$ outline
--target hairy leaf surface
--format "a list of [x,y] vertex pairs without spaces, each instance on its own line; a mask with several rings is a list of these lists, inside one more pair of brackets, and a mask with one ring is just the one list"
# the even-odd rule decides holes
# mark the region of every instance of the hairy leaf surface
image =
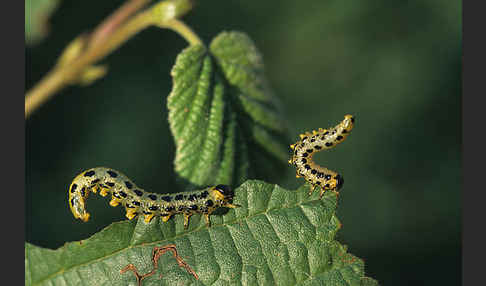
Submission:
[[309,186],[305,185],[296,190],[287,190],[275,185],[256,180],[249,180],[235,190],[235,201],[240,207],[229,210],[225,215],[211,215],[212,226],[208,228],[200,215],[192,215],[188,230],[184,230],[181,214],[165,223],[158,218],[147,224],[141,219],[114,223],[86,240],[68,243],[55,251],[25,243],[25,285],[136,285],[136,278],[131,272],[119,273],[126,265],[133,264],[141,274],[150,272],[153,268],[151,254],[154,247],[176,244],[179,254],[199,276],[198,281],[184,269],[180,268],[170,252],[165,254],[159,259],[159,266],[155,274],[143,280],[143,285],[315,285],[378,285],[376,281],[364,276],[364,261],[346,252],[346,247],[334,239],[341,225],[335,214],[337,198],[333,192],[327,192],[321,200],[316,192],[311,196],[307,195]]
[[180,53],[172,70],[173,89],[167,100],[169,112],[169,124],[176,143],[175,170],[180,176],[196,186],[220,184],[238,185],[248,178],[249,168],[256,167],[249,156],[265,152],[274,160],[285,162],[288,158],[288,143],[284,141],[285,127],[278,101],[271,91],[265,79],[261,56],[252,42],[245,34],[234,32],[223,32],[213,40],[208,51],[203,45],[191,46]]

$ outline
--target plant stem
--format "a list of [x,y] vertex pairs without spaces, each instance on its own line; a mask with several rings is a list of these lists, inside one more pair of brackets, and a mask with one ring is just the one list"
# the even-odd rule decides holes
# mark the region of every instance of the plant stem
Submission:
[[174,20],[171,20],[166,23],[157,25],[158,27],[170,29],[176,32],[182,36],[186,39],[190,45],[193,45],[202,44],[202,40],[196,35],[192,29],[183,22],[177,19],[172,19]]
[[70,79],[75,78],[77,74],[96,61],[107,55],[138,32],[149,26],[151,22],[147,21],[147,17],[143,18],[139,17],[143,14],[140,15],[122,26],[106,39],[104,44],[86,48],[86,51],[68,65],[56,67],[52,70],[36,85],[32,89],[26,93],[25,106],[25,116],[26,118],[35,110],[55,93],[59,91],[71,83]]
[[[139,32],[152,25],[173,30],[177,32],[183,37],[192,45],[201,43],[201,41],[193,31],[182,22],[175,18],[189,11],[191,4],[190,0],[163,1],[125,21],[125,19],[132,15],[146,4],[147,0],[131,0],[122,6],[103,22],[99,26],[85,44],[85,49],[73,59],[66,64],[57,65],[50,71],[30,90],[26,93],[25,102],[25,118],[27,118],[40,106],[55,94],[68,85],[76,82],[77,77],[90,66],[112,52]],[[153,11],[157,8],[157,14]]]
[[35,110],[42,104],[50,98],[56,93],[65,87],[68,83],[61,75],[61,73],[52,70],[42,78],[40,82],[36,84],[33,88],[26,93],[25,104],[25,119]]
[[113,31],[132,15],[148,4],[152,0],[131,0],[126,2],[118,9],[102,22],[93,32],[90,41],[89,46],[96,46],[98,43],[103,41]]

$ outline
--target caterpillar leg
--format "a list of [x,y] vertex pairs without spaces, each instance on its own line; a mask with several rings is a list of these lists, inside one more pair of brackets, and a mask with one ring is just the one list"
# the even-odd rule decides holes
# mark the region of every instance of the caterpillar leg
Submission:
[[209,214],[204,214],[205,220],[206,220],[206,224],[209,228],[211,225],[209,216],[211,215]]
[[324,188],[321,188],[320,195],[320,200],[326,191]]
[[102,186],[96,185],[91,188],[91,191],[96,194],[98,191],[98,190],[100,191],[100,195],[103,197],[107,196],[109,193],[109,189],[101,187]]
[[239,207],[240,207],[240,205],[232,204],[229,203],[225,204],[225,207],[230,208],[234,208],[232,209]]
[[81,220],[85,222],[87,222],[89,220],[90,216],[90,214],[86,212],[84,215],[85,216],[80,217]]
[[127,211],[125,216],[130,220],[137,216],[138,213],[134,210],[131,209],[127,210]]
[[154,216],[154,214],[152,213],[150,214],[144,214],[144,219],[145,223],[150,223]]
[[[320,192],[320,198],[321,200],[324,194],[325,194],[327,190],[323,188],[322,188]],[[339,196],[339,192],[335,190],[330,190],[337,196]]]
[[106,197],[109,193],[109,189],[103,188],[100,187],[100,194],[102,197]]
[[189,223],[189,219],[192,214],[184,213],[184,228],[187,229]]
[[171,215],[167,215],[165,216],[161,216],[162,221],[165,222],[166,222],[170,219]]
[[310,190],[308,194],[310,196],[314,191],[316,187],[316,185],[313,185],[311,184]]
[[110,206],[115,207],[119,205],[121,201],[121,200],[113,196],[112,197],[112,198],[110,202],[109,201]]

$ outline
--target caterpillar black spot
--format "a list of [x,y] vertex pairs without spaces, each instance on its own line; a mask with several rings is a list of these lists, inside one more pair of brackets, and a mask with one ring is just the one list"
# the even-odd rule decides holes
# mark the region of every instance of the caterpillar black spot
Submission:
[[321,189],[320,194],[321,198],[326,190],[330,190],[336,192],[342,188],[344,181],[343,176],[333,171],[318,165],[314,162],[312,158],[315,153],[323,150],[332,148],[345,140],[354,126],[355,117],[351,115],[345,115],[344,120],[333,128],[325,129],[319,128],[319,130],[300,134],[301,140],[289,146],[293,151],[292,157],[288,162],[296,167],[296,178],[303,177],[311,184],[310,196],[317,186]]
[[208,227],[210,224],[210,214],[219,207],[234,208],[238,206],[232,204],[234,193],[232,189],[226,185],[219,185],[192,192],[184,192],[172,194],[162,194],[150,193],[140,188],[126,176],[120,172],[106,167],[98,167],[84,171],[75,177],[70,186],[68,192],[69,205],[74,217],[82,220],[86,223],[89,219],[90,215],[86,210],[86,200],[91,192],[95,193],[99,192],[102,197],[111,194],[111,200],[109,204],[114,207],[120,204],[126,208],[126,217],[131,220],[138,215],[144,214],[145,222],[148,223],[156,216],[160,216],[164,222],[168,221],[173,214],[184,214],[184,227],[187,228],[190,216],[196,213],[204,214]]

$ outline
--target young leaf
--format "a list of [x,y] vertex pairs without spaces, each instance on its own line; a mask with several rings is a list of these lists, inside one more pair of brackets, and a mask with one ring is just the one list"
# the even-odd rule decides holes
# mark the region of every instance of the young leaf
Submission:
[[241,206],[230,210],[224,215],[211,215],[212,226],[208,228],[200,215],[192,215],[188,230],[183,229],[183,217],[179,215],[164,224],[159,218],[146,225],[142,219],[114,223],[86,240],[67,243],[56,251],[25,243],[25,285],[136,285],[136,279],[132,272],[119,273],[129,264],[133,264],[141,275],[153,270],[152,249],[175,243],[179,255],[198,276],[198,280],[178,264],[170,253],[164,254],[158,259],[158,266],[153,275],[144,279],[142,285],[227,285],[231,284],[262,285],[378,285],[376,281],[364,276],[364,261],[346,252],[346,247],[335,240],[335,236],[341,225],[335,214],[337,198],[333,192],[327,192],[320,200],[318,193],[308,196],[308,184],[294,191],[285,190],[279,186],[251,179],[236,189],[234,203]]
[[167,100],[170,127],[176,143],[175,170],[180,176],[194,185],[201,186],[220,184],[239,185],[248,177],[248,169],[256,166],[250,166],[249,148],[253,148],[254,153],[268,152],[274,159],[285,162],[288,156],[287,142],[281,139],[285,136],[285,125],[282,118],[278,101],[272,94],[264,76],[262,58],[252,42],[245,34],[234,32],[223,32],[212,41],[209,51],[202,45],[191,46],[180,53],[172,70],[173,89]]

